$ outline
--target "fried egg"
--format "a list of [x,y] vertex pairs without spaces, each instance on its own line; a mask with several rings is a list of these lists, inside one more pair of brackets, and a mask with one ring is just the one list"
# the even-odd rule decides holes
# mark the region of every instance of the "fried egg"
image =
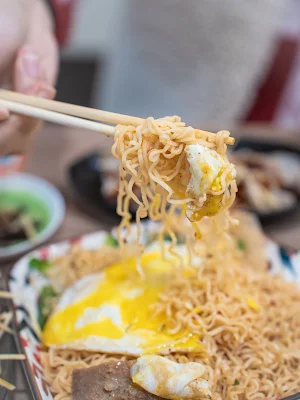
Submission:
[[130,371],[131,377],[133,382],[141,387],[148,392],[160,397],[173,400],[183,399],[207,400],[212,398],[207,379],[202,379],[207,369],[203,364],[192,362],[181,364],[156,355],[146,355],[138,358],[135,364],[131,367]]
[[225,178],[226,185],[229,185],[232,180],[235,179],[236,172],[234,168],[226,158],[215,151],[199,144],[194,144],[192,145],[187,145],[185,149],[189,166],[191,176],[186,191],[186,197],[190,197],[201,203],[203,200],[203,205],[200,209],[195,203],[188,203],[187,208],[187,218],[193,222],[201,220],[205,216],[215,216],[224,206],[222,201],[223,197],[222,190],[222,175],[225,170],[231,167]]
[[[122,262],[114,264],[102,272],[85,276],[65,290],[59,301],[57,306],[45,325],[42,336],[43,343],[49,347],[69,348],[83,350],[97,351],[138,356],[142,354],[149,354],[153,353],[166,354],[172,351],[203,351],[203,346],[198,337],[185,330],[174,334],[168,333],[164,315],[154,315],[151,306],[158,301],[159,294],[165,287],[174,271],[174,262],[162,259],[160,251],[148,251],[143,254],[141,261],[144,277],[140,276],[137,271],[135,258]],[[186,273],[191,274],[196,272],[186,269]]]
[[221,190],[221,186],[218,178],[220,173],[228,163],[223,157],[214,150],[212,150],[199,144],[194,144],[192,145],[187,145],[185,149],[187,155],[187,159],[190,166],[191,177],[188,185],[187,192],[191,194],[195,198],[201,198],[209,188],[215,191]]

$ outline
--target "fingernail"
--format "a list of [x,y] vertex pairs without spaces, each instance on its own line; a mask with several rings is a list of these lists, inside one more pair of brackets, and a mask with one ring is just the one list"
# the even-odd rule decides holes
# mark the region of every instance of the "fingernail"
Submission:
[[56,94],[56,90],[51,86],[45,83],[41,83],[37,91],[37,96],[41,98],[52,99],[54,98]]
[[35,79],[39,77],[39,59],[32,49],[28,47],[24,52],[22,59],[22,67],[23,71],[27,76],[28,77],[32,79]]
[[1,106],[0,109],[0,120],[2,121],[8,119],[10,114],[9,113],[8,109],[5,109],[7,108]]

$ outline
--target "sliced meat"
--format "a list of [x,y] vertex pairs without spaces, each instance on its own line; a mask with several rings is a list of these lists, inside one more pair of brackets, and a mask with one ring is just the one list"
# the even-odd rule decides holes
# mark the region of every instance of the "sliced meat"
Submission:
[[130,362],[107,362],[94,367],[92,367],[85,369],[78,369],[73,371],[72,382],[72,400],[105,400],[109,399],[120,400],[148,400],[161,399],[161,398],[149,393],[133,384],[130,375]]

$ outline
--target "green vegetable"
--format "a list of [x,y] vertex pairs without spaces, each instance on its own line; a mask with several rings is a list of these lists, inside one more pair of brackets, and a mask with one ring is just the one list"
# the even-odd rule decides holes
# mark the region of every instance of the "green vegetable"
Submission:
[[244,251],[246,250],[246,244],[244,240],[239,239],[237,242],[237,246],[239,250]]
[[105,245],[112,247],[118,247],[119,245],[119,244],[117,240],[113,235],[109,234],[108,234],[105,240]]
[[45,286],[44,286],[40,294],[38,302],[38,321],[41,328],[43,328],[48,317],[52,311],[52,310],[54,306],[57,295],[57,294],[53,287],[49,285]]
[[36,258],[33,258],[29,261],[29,265],[30,269],[34,269],[37,270],[42,273],[45,273],[46,271],[50,266],[51,265],[49,261],[45,260],[41,260]]
[[234,385],[235,386],[236,386],[240,384],[238,380],[236,379],[235,378]]

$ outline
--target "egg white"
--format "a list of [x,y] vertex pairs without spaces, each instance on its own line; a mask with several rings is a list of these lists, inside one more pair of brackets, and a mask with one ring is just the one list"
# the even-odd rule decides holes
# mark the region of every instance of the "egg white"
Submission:
[[[102,272],[85,276],[64,291],[55,310],[48,320],[44,328],[42,338],[45,345],[49,347],[67,348],[137,356],[146,353],[152,353],[167,354],[172,351],[191,351],[202,347],[199,338],[185,331],[174,335],[169,335],[164,330],[165,320],[164,316],[152,317],[149,307],[158,300],[158,296],[168,282],[174,269],[173,263],[162,259],[159,251],[153,251],[157,245],[153,245],[151,251],[147,251],[143,254],[141,262],[146,277],[140,277],[136,269],[136,259],[131,259],[123,263],[116,263]],[[184,246],[181,246],[181,253],[185,254]]]
[[136,362],[131,368],[130,372],[132,380],[136,384],[140,386],[147,391],[160,397],[173,400],[182,399],[193,399],[198,400],[211,399],[211,393],[208,382],[203,377],[206,371],[206,367],[202,364],[193,362],[183,364],[172,361],[160,356],[154,355],[146,355],[138,358]]
[[194,198],[198,199],[203,197],[207,190],[211,188],[215,179],[217,178],[221,170],[228,162],[220,155],[214,150],[212,150],[199,144],[194,144],[192,145],[187,145],[185,149],[187,156],[187,160],[190,166],[191,177],[188,184],[187,193],[191,194]]

